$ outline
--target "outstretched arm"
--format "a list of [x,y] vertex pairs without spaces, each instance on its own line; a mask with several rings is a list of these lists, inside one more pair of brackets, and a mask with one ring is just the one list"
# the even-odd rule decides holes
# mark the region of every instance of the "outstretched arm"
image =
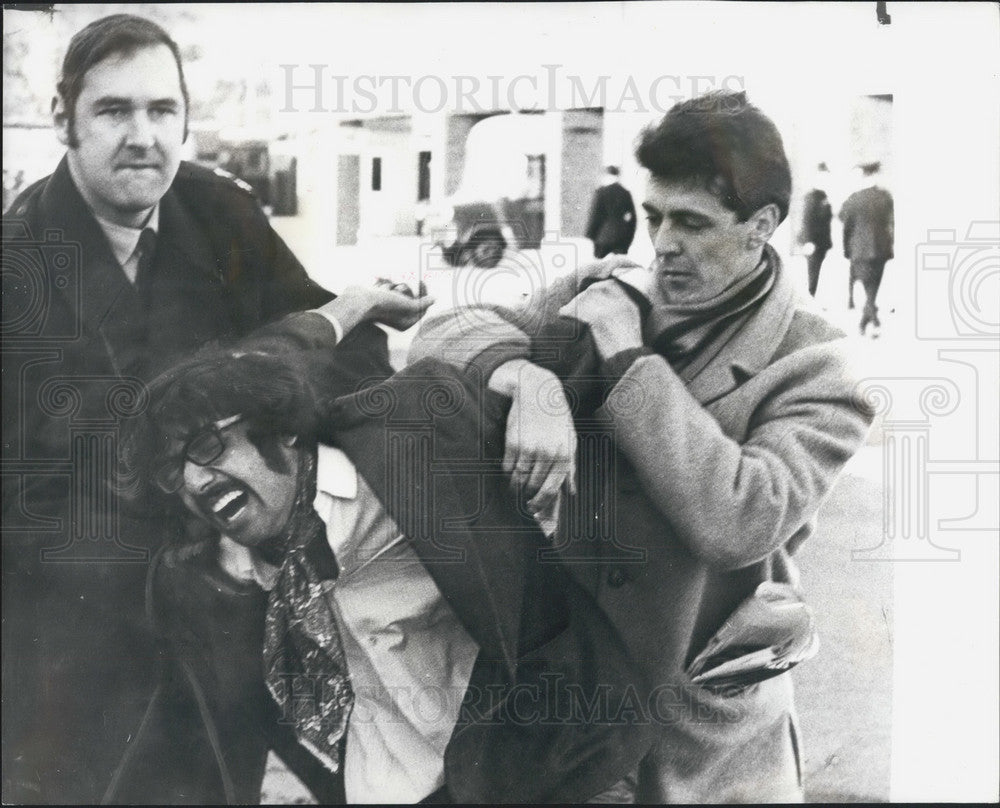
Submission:
[[328,319],[341,329],[340,339],[363,322],[380,323],[402,331],[412,327],[434,302],[434,298],[426,296],[417,297],[384,287],[372,287],[350,286],[341,295],[314,310]]

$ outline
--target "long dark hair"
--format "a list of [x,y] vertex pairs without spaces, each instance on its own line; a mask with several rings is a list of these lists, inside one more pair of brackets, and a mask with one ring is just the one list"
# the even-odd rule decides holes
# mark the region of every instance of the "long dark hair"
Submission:
[[303,446],[315,442],[320,420],[317,401],[303,368],[291,354],[210,345],[191,357],[180,362],[155,379],[147,388],[147,405],[142,413],[126,422],[120,452],[119,492],[136,508],[176,511],[178,497],[164,494],[152,483],[154,472],[165,461],[178,456],[189,439],[211,423],[239,414],[249,424],[248,435],[270,467],[285,471],[277,443],[282,436],[295,436]]

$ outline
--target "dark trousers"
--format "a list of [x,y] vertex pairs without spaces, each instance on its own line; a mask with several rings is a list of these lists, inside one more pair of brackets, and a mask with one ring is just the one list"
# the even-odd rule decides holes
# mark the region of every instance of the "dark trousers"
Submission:
[[810,296],[815,296],[818,285],[818,280],[821,267],[827,253],[828,249],[816,250],[807,257],[808,289]]
[[849,308],[854,307],[853,297],[854,283],[859,280],[862,284],[866,298],[859,329],[863,332],[869,323],[877,327],[881,325],[877,315],[876,299],[883,275],[886,259],[877,259],[859,259],[850,261],[849,296]]

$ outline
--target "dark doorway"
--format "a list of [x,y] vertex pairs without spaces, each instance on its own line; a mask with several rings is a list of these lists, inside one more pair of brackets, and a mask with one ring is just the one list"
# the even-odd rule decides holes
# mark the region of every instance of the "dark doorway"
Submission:
[[418,157],[418,185],[417,202],[430,200],[431,176],[431,151],[420,151]]

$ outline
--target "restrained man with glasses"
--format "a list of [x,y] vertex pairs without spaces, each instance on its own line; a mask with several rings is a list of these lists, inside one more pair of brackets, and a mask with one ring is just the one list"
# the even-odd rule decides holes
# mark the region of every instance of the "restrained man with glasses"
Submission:
[[183,485],[184,465],[188,462],[204,467],[216,460],[226,450],[225,431],[243,420],[243,415],[236,415],[218,424],[207,425],[204,430],[190,439],[176,459],[165,463],[156,470],[153,480],[162,491],[169,494],[176,493]]
[[117,776],[112,800],[258,803],[269,748],[278,753],[321,803],[630,801],[636,766],[652,741],[648,717],[635,710],[648,696],[609,621],[558,561],[544,561],[545,537],[500,464],[508,399],[452,367],[430,359],[394,373],[386,358],[349,332],[331,348],[323,319],[305,312],[229,348],[211,348],[174,366],[150,385],[148,409],[134,423],[125,458],[144,508],[188,521],[187,536],[158,555],[150,571],[148,611],[162,640],[165,668],[161,691]]

